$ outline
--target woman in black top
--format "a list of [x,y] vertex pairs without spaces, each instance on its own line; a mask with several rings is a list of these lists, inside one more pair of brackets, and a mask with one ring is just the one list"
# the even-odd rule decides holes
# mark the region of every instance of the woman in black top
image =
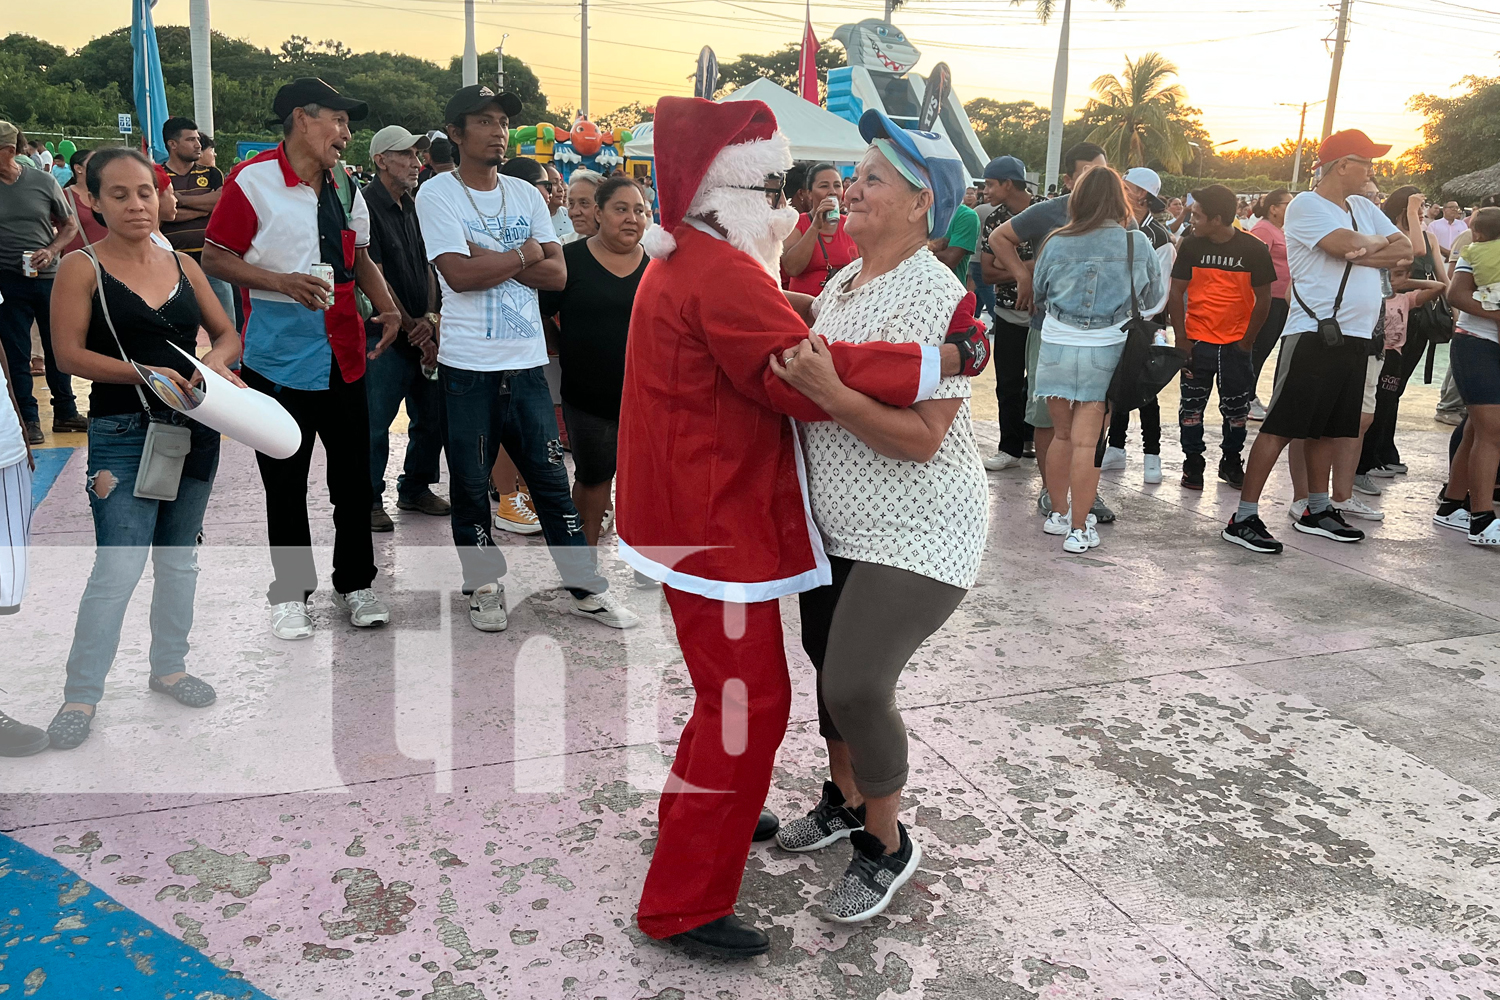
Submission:
[[[48,730],[52,747],[71,750],[86,739],[119,643],[123,618],[149,552],[154,564],[150,688],[193,708],[214,702],[213,688],[185,671],[197,576],[196,550],[219,455],[220,435],[165,405],[121,354],[166,379],[177,391],[189,396],[201,376],[178,348],[195,355],[200,326],[207,330],[213,345],[203,363],[236,384],[240,381],[227,368],[240,354],[240,341],[199,265],[187,256],[158,247],[150,238],[158,220],[158,191],[153,166],[135,149],[112,148],[94,153],[86,176],[90,197],[108,226],[108,234],[92,248],[100,269],[97,273],[87,249],[66,255],[58,271],[52,295],[53,337],[61,370],[91,381],[87,491],[96,531],[96,560],[80,604],[68,663],[64,703]],[[175,501],[159,501],[133,495],[149,424],[154,421],[190,428],[191,439]]]
[[562,411],[575,463],[574,501],[581,515],[588,544],[596,546],[610,502],[611,488],[616,469],[616,450],[628,328],[635,294],[648,261],[639,243],[651,220],[641,188],[631,179],[623,177],[602,181],[596,190],[598,233],[564,247],[568,279],[562,291],[540,293],[540,308],[545,322],[556,322],[562,377]]

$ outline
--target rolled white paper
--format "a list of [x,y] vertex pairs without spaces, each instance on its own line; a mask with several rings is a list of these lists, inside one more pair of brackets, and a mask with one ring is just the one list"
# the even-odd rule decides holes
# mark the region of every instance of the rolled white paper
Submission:
[[286,459],[295,454],[301,446],[302,433],[294,418],[271,396],[254,389],[234,385],[187,352],[177,347],[202,375],[200,401],[189,409],[183,409],[184,401],[177,392],[167,395],[153,385],[152,389],[171,407],[185,413],[206,426],[275,459]]

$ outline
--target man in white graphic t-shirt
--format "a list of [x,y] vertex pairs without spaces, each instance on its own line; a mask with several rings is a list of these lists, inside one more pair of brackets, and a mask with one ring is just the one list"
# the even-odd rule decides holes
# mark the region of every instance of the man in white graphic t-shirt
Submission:
[[573,601],[573,613],[619,629],[635,626],[640,620],[610,593],[584,536],[581,520],[571,497],[553,405],[543,370],[548,360],[536,292],[563,289],[567,272],[549,208],[535,185],[498,173],[508,144],[510,118],[522,110],[516,96],[475,85],[460,89],[447,104],[444,121],[457,158],[457,169],[431,178],[417,191],[416,209],[427,254],[437,269],[443,294],[438,359],[446,407],[453,537],[461,560],[472,625],[483,631],[503,631],[508,623],[501,579],[507,563],[490,536],[489,474],[502,445],[527,483],[551,553]]

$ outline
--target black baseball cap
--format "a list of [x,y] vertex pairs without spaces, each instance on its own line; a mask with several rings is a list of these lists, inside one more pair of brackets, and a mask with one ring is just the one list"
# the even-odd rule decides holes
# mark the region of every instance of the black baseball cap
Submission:
[[273,112],[275,118],[267,122],[268,126],[282,125],[295,108],[316,104],[331,110],[347,112],[350,121],[361,121],[368,116],[368,104],[341,95],[330,85],[319,78],[299,78],[281,87],[278,91],[273,102]]
[[506,92],[498,95],[489,87],[477,84],[462,88],[448,101],[444,114],[444,121],[450,124],[461,124],[464,115],[475,113],[492,104],[498,104],[508,117],[514,117],[520,114],[522,109],[522,102],[516,95]]

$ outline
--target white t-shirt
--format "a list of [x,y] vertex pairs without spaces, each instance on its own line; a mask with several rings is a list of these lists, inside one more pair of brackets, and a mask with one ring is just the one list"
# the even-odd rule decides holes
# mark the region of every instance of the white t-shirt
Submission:
[[[1455,327],[1459,330],[1471,335],[1494,342],[1500,343],[1500,326],[1496,319],[1478,316],[1456,309],[1454,309]],[[1454,261],[1454,272],[1464,272],[1473,276],[1473,267],[1469,261],[1459,258]]]
[[21,422],[11,402],[8,387],[8,375],[5,364],[0,363],[0,470],[25,460],[27,452]]
[[[429,261],[449,252],[469,256],[468,242],[495,251],[515,250],[532,237],[542,244],[559,242],[545,201],[536,186],[514,177],[501,175],[493,191],[465,190],[455,170],[429,178],[417,191],[416,210]],[[546,365],[547,355],[536,291],[512,279],[489,289],[456,293],[438,270],[443,296],[438,360],[445,365],[471,371],[522,370]]]
[[[798,423],[805,451],[809,501],[829,555],[904,569],[967,590],[977,578],[988,522],[988,487],[971,428],[969,378],[942,378],[931,399],[964,399],[935,456],[925,464],[882,457],[852,433],[832,422]],[[853,261],[830,280],[816,301],[813,330],[830,341],[916,343],[940,347],[964,289],[951,271],[924,248],[885,274],[856,289],[842,291],[860,272],[862,260]]]
[[37,156],[38,163],[43,169],[50,170],[54,162],[54,155],[44,148],[38,151]]
[[[1286,238],[1289,270],[1296,295],[1288,294],[1290,310],[1282,335],[1316,331],[1318,319],[1334,315],[1333,305],[1348,262],[1318,249],[1317,243],[1335,231],[1352,228],[1364,234],[1386,238],[1400,231],[1372,202],[1360,196],[1348,196],[1348,211],[1314,191],[1298,194],[1287,207],[1283,229]],[[1371,339],[1383,309],[1379,269],[1356,264],[1349,269],[1349,277],[1336,317],[1345,336]],[[1298,295],[1314,315],[1310,315],[1298,302]]]

